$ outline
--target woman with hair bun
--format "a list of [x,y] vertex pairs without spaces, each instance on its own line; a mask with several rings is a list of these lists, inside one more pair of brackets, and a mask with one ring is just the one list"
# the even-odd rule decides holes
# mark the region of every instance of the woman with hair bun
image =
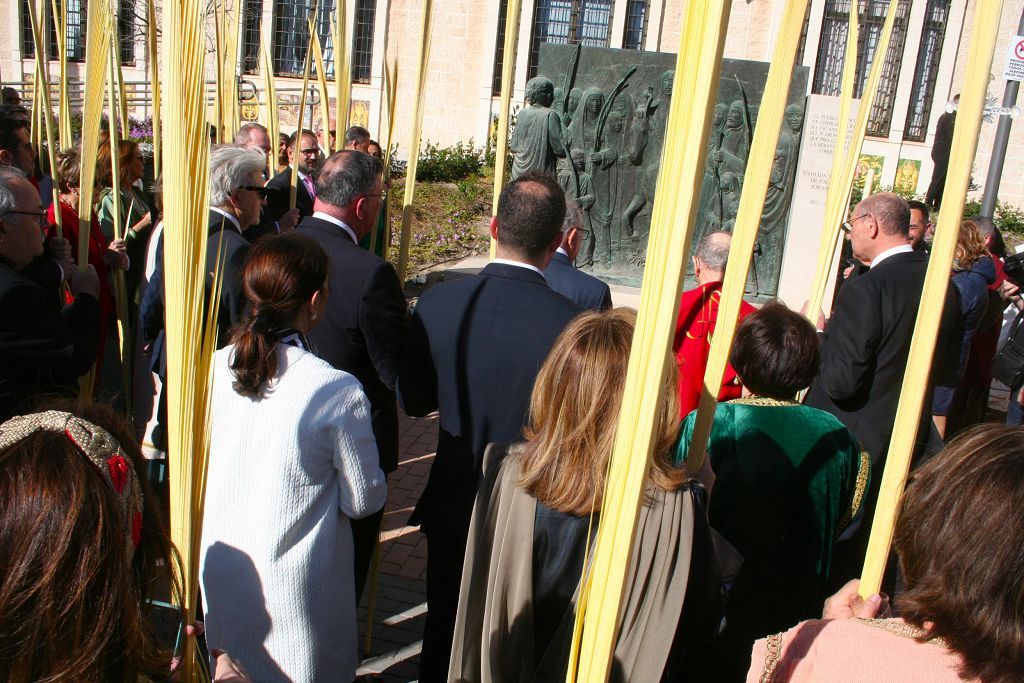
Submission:
[[322,316],[327,300],[328,259],[321,247],[307,237],[291,234],[264,240],[251,248],[241,277],[249,311],[232,335],[233,343],[214,354],[211,419],[212,430],[200,566],[209,647],[228,650],[257,681],[351,680],[355,677],[357,632],[351,518],[362,518],[382,508],[387,492],[371,427],[369,405],[357,379],[314,356],[306,336]]

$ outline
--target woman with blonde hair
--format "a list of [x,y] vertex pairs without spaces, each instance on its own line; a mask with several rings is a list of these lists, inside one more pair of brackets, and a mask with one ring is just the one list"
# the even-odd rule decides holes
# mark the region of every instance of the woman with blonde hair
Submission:
[[[564,680],[579,588],[587,554],[600,523],[600,509],[621,406],[635,317],[631,310],[581,313],[562,333],[542,367],[533,390],[524,442],[510,447],[490,445],[484,459],[484,481],[476,501],[464,568],[449,681]],[[632,553],[611,680],[654,681],[683,674],[694,654],[708,643],[717,624],[719,584],[703,507],[703,489],[666,458],[679,431],[675,372],[669,372],[662,385],[664,399],[655,421],[655,447]]]
[[148,199],[144,191],[135,185],[144,176],[144,161],[137,141],[121,140],[118,149],[119,179],[112,179],[111,148],[109,141],[101,143],[97,159],[97,178],[103,187],[99,197],[98,216],[101,227],[108,240],[113,239],[114,221],[114,190],[120,191],[120,225],[131,263],[131,268],[126,278],[129,302],[134,299],[136,286],[144,266],[146,246],[152,226],[152,216]]
[[960,328],[962,332],[955,368],[944,367],[940,383],[935,387],[932,405],[933,420],[939,433],[944,439],[947,435],[947,422],[953,408],[955,395],[965,370],[973,338],[983,319],[988,303],[989,286],[996,281],[996,266],[986,247],[985,240],[974,221],[969,219],[961,223],[954,258],[951,280],[958,290],[960,305]]

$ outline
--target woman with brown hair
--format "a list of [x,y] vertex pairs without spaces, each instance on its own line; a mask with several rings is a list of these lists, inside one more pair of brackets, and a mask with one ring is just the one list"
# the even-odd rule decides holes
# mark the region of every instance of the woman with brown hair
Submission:
[[[484,459],[484,482],[476,502],[464,567],[449,680],[464,681],[564,680],[584,559],[600,521],[600,508],[621,405],[636,314],[619,308],[602,313],[586,312],[571,322],[557,340],[539,374],[532,393],[524,443],[508,447],[490,445]],[[665,458],[679,430],[675,372],[669,372],[662,386],[665,399],[655,421],[655,451],[648,475],[648,498],[640,513],[611,680],[656,681],[685,675],[691,657],[709,642],[717,623],[719,586],[702,505],[703,490]]]
[[958,291],[960,304],[960,336],[959,352],[955,359],[956,366],[942,368],[941,380],[934,390],[932,405],[933,420],[941,438],[947,437],[947,422],[953,408],[955,395],[965,370],[973,338],[983,319],[988,303],[989,286],[996,281],[996,266],[986,247],[984,238],[973,220],[966,220],[961,223],[955,252],[951,281]]
[[[707,460],[716,474],[708,521],[744,558],[732,584],[726,604],[726,626],[712,647],[716,664],[710,681],[740,681],[750,664],[746,659],[754,640],[817,615],[832,583],[834,542],[859,512],[869,480],[870,461],[848,429],[834,415],[796,402],[796,395],[813,381],[819,366],[818,338],[811,323],[779,302],[770,302],[744,319],[737,328],[729,359],[743,385],[743,397],[717,405],[707,448]],[[691,413],[683,422],[676,458],[686,461],[697,413]]]
[[144,161],[137,141],[125,139],[120,142],[118,150],[119,177],[116,181],[112,178],[111,163],[111,147],[108,141],[101,143],[97,159],[97,177],[103,188],[100,194],[97,212],[101,228],[108,240],[113,239],[114,221],[114,193],[115,189],[120,192],[120,224],[128,255],[131,261],[130,270],[126,277],[129,302],[134,301],[137,284],[144,267],[146,245],[152,226],[152,215],[146,193],[134,184],[144,176]]
[[[110,276],[110,269],[127,270],[129,263],[124,240],[109,240],[103,233],[93,212],[88,245],[88,263],[94,266],[100,281],[100,296],[101,336],[97,356],[98,361],[102,360],[108,344],[112,343],[116,346],[117,333],[115,328],[116,316]],[[81,163],[80,152],[74,148],[68,148],[57,153],[55,178],[59,191],[59,206],[63,235],[71,244],[73,258],[77,260],[80,223],[79,212],[82,200],[79,192]],[[48,238],[56,237],[56,212],[58,205],[51,204],[47,210],[47,221],[51,226],[48,232]],[[104,363],[98,362],[96,368],[101,369]],[[95,385],[101,386],[97,375]],[[95,199],[95,196],[86,200],[91,202]]]
[[[1024,507],[1024,429],[984,424],[953,438],[945,450],[911,475],[899,507],[893,542],[907,588],[896,600],[898,619],[836,618],[854,616],[871,617],[882,605],[876,598],[869,610],[835,610],[834,600],[827,604],[823,621],[808,621],[787,632],[757,642],[747,682],[791,681],[938,683],[974,680],[984,683],[1020,682],[1024,668],[1024,524],[1020,524],[1020,512]],[[844,588],[848,598],[856,591],[857,581]]]
[[371,426],[368,401],[357,379],[313,355],[306,335],[325,313],[329,259],[319,245],[308,237],[292,233],[263,240],[250,249],[241,277],[249,311],[232,336],[232,343],[214,356],[211,416],[212,430],[200,565],[208,644],[231,652],[258,681],[352,681],[358,661],[353,544],[349,520],[375,513],[385,503],[386,487]]
[[[109,409],[96,405],[74,406],[74,413],[55,410],[15,417],[0,426],[0,581],[0,677],[9,682],[50,681],[107,681],[133,683],[147,677],[166,678],[170,664],[170,652],[160,651],[148,619],[149,599],[157,588],[157,582],[176,559],[162,527],[160,515],[139,476],[141,458],[121,420]],[[172,587],[173,600],[178,601],[178,591]]]

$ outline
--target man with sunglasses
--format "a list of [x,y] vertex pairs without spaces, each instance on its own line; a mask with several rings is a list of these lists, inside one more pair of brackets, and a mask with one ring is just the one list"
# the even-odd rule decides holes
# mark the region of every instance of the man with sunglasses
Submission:
[[[928,264],[928,254],[914,251],[909,239],[910,208],[906,201],[892,193],[877,193],[859,202],[843,227],[850,240],[854,258],[869,266],[866,272],[847,281],[837,295],[833,313],[823,331],[820,370],[804,402],[833,414],[855,435],[872,460],[872,477],[863,511],[843,533],[844,542],[836,546],[836,560],[842,567],[834,572],[836,576],[856,575],[862,565],[870,521],[873,515],[893,427]],[[931,384],[938,380],[936,369],[955,366],[956,345],[952,343],[959,309],[954,288],[948,288],[940,331],[933,358]],[[919,456],[940,443],[931,425],[930,410],[921,411],[916,451]],[[931,406],[931,386],[927,387],[924,406]]]
[[289,138],[287,150],[289,168],[275,175],[265,186],[269,189],[267,210],[264,218],[278,222],[289,210],[291,175],[294,169],[298,174],[296,205],[299,222],[313,213],[316,194],[316,181],[324,161],[315,133],[309,130],[302,129],[299,141],[299,147],[297,156],[295,142],[298,131]]
[[24,275],[25,271],[43,252],[45,213],[42,209],[38,193],[19,171],[0,166],[0,422],[25,408],[32,398],[44,393],[75,393],[78,377],[89,371],[95,357],[99,338],[99,280],[92,266],[83,271],[70,268],[70,288],[75,300],[63,308],[51,293]]

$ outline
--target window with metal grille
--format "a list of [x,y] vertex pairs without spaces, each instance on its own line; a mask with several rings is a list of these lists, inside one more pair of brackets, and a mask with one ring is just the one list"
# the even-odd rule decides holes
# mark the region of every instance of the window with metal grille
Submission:
[[608,47],[613,0],[537,0],[533,21],[528,69],[528,78],[536,75],[538,66],[540,43],[581,44],[585,46]]
[[[849,25],[850,0],[827,0],[825,8],[812,90],[815,94],[838,95],[840,90],[843,61]],[[886,137],[889,132],[906,35],[910,0],[898,0],[897,12],[874,103],[869,116],[867,135]],[[887,0],[867,0],[859,8],[858,55],[855,78],[854,97],[861,97],[874,59],[888,7]]]
[[135,16],[136,6],[135,0],[121,0],[118,10],[118,21],[117,26],[119,47],[118,51],[121,64],[126,65],[134,64],[135,60],[134,50],[136,39],[136,20]]
[[260,54],[261,26],[263,7],[263,0],[245,0],[242,9],[242,34],[241,65],[243,73],[252,74],[259,72]]
[[929,0],[927,5],[916,64],[903,140],[923,142],[926,136],[928,123],[931,113],[938,69],[950,10],[950,0]]
[[498,24],[492,80],[492,96],[500,96],[503,65],[506,21],[508,0],[501,0],[499,4]]
[[66,60],[78,62],[85,60],[86,33],[87,25],[86,0],[66,0]]
[[[22,19],[21,28],[22,56],[26,58],[33,58],[35,54],[35,47],[32,32],[31,17],[30,19],[28,0],[21,0],[21,13]],[[49,59],[53,60],[57,59],[58,44],[55,27],[50,16],[49,5],[44,7],[43,15],[37,18],[48,27],[47,31],[48,36],[47,55]]]
[[[274,0],[274,22],[273,55],[275,76],[302,77],[309,43],[308,18],[313,10],[314,4],[311,0],[303,0],[299,2],[292,0]],[[334,8],[334,0],[325,0],[320,3],[315,25],[322,47],[326,46],[330,48],[330,31]],[[325,71],[328,76],[332,76],[332,63],[329,67],[325,55]],[[311,77],[315,72],[315,65],[311,65]]]
[[649,0],[629,0],[626,10],[623,44],[624,49],[642,50],[646,39],[648,18]]
[[352,79],[354,83],[370,83],[372,72],[373,42],[377,4],[376,0],[358,0],[356,5],[353,32],[353,45],[351,69]]

